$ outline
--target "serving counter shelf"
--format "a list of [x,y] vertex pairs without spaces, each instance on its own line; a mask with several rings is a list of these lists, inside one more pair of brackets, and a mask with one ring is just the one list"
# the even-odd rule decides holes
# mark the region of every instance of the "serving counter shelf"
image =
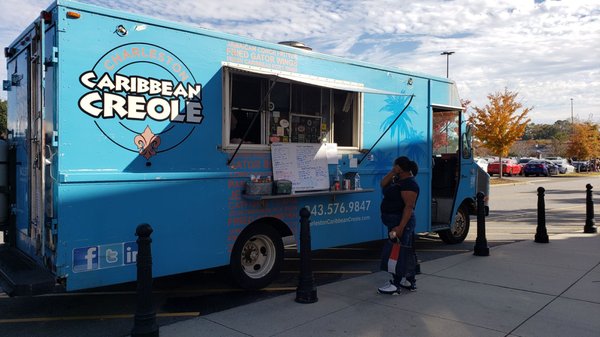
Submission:
[[298,192],[290,194],[272,195],[256,195],[242,194],[242,198],[247,200],[260,201],[261,205],[264,206],[264,203],[269,200],[273,200],[295,198],[299,198],[319,196],[330,196],[332,202],[335,201],[336,196],[341,195],[353,194],[358,193],[367,193],[375,191],[374,189],[370,188],[362,188],[364,189],[352,190],[348,190],[332,191],[328,190],[314,191]]

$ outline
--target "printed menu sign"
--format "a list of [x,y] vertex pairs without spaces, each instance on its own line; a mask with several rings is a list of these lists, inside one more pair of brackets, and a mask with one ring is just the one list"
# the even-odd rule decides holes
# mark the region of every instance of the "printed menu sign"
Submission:
[[271,151],[273,171],[273,176],[275,180],[286,179],[292,182],[292,192],[316,190],[327,190],[329,187],[329,179],[326,148],[324,144],[290,143],[273,143],[271,146]]

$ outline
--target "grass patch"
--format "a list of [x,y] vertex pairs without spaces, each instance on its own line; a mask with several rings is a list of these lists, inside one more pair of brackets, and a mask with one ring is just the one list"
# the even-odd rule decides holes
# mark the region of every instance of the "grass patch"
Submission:
[[596,176],[600,176],[600,172],[574,172],[572,173],[568,173],[563,175],[563,176],[572,177],[583,177]]
[[490,185],[502,184],[515,183],[521,182],[521,181],[504,177],[503,178],[495,177],[490,177]]

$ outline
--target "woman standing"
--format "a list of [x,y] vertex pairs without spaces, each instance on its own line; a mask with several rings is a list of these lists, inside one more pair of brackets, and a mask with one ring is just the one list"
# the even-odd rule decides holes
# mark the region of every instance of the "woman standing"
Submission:
[[[380,208],[382,222],[387,227],[390,239],[386,244],[382,258],[382,269],[387,271],[387,261],[391,250],[392,240],[399,240],[401,246],[400,253],[395,273],[392,273],[393,279],[378,289],[379,293],[386,294],[397,294],[402,287],[411,290],[416,290],[415,269],[416,258],[413,248],[415,222],[414,210],[419,193],[419,187],[412,172],[416,174],[418,168],[415,162],[411,161],[408,157],[403,156],[395,159],[392,170],[382,179],[380,184],[382,188],[383,198]],[[401,283],[404,277],[407,282]]]

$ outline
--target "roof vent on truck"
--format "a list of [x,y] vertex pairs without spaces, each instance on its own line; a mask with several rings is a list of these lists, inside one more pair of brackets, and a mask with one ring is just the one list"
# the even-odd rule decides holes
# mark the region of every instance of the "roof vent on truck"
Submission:
[[280,41],[282,42],[278,42],[278,44],[285,45],[301,49],[308,50],[312,50],[312,48],[308,46],[301,42],[297,41]]

